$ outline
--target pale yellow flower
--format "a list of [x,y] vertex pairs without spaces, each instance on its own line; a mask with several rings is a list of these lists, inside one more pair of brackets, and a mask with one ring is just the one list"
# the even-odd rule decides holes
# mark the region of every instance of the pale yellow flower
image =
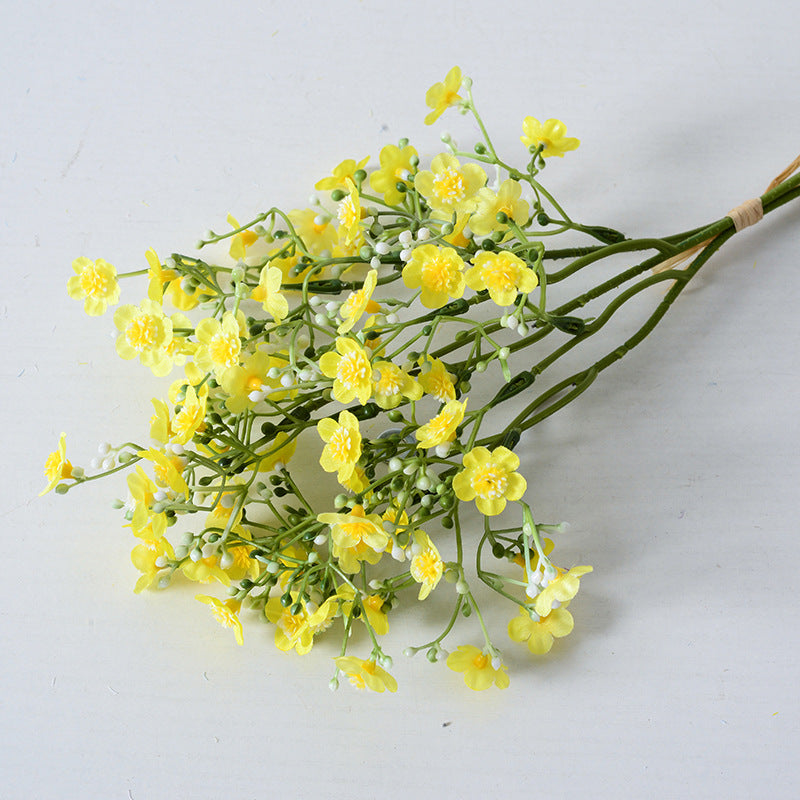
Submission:
[[408,288],[417,288],[421,290],[420,301],[427,308],[440,308],[450,300],[459,298],[464,294],[465,280],[463,272],[464,262],[453,248],[427,244],[415,248],[409,261],[402,269],[402,280]]
[[330,191],[337,189],[346,189],[346,179],[354,180],[354,175],[356,171],[363,169],[369,160],[369,155],[357,163],[354,159],[346,159],[341,162],[334,168],[331,176],[319,180],[315,185],[315,190]]
[[410,566],[410,574],[415,581],[421,584],[418,599],[423,601],[438,584],[444,571],[444,564],[437,548],[426,534],[418,530],[413,533],[414,543],[413,550],[414,554]]
[[243,645],[243,633],[241,621],[239,620],[238,613],[241,607],[241,602],[236,600],[230,599],[223,602],[211,596],[203,595],[196,595],[195,599],[210,606],[214,617],[221,626],[228,628],[232,628],[234,633],[237,644]]
[[339,309],[339,314],[343,321],[336,330],[340,335],[349,332],[365,311],[371,314],[379,310],[380,306],[370,299],[377,284],[378,274],[376,269],[370,269],[361,288],[351,293]]
[[138,579],[133,590],[137,594],[150,587],[157,581],[161,568],[156,563],[161,557],[172,561],[175,557],[173,549],[169,541],[164,537],[156,537],[153,534],[153,538],[145,538],[132,549],[131,560],[136,569],[143,573]]
[[76,274],[69,278],[67,285],[68,293],[72,299],[84,299],[84,309],[87,314],[94,316],[102,315],[107,309],[108,305],[116,304],[119,300],[120,290],[115,267],[102,259],[94,261],[84,257],[79,257],[72,262],[72,267]]
[[425,99],[426,105],[433,110],[425,117],[425,124],[429,125],[434,123],[446,109],[462,101],[462,99],[458,93],[462,84],[462,73],[460,67],[454,65],[448,72],[443,82],[436,83],[428,89]]
[[543,145],[541,155],[546,158],[551,156],[562,157],[566,152],[577,149],[580,143],[578,139],[566,136],[566,125],[561,121],[554,119],[549,119],[542,124],[535,118],[528,116],[523,121],[523,135],[519,140],[528,148]]
[[351,656],[341,656],[334,659],[338,669],[347,675],[351,684],[359,689],[367,688],[380,694],[386,690],[394,692],[398,689],[396,680],[373,660],[364,660]]
[[454,671],[464,673],[465,684],[470,688],[477,691],[484,690],[494,685],[501,689],[507,688],[509,684],[509,678],[503,666],[496,670],[492,665],[492,659],[488,654],[471,645],[457,647],[456,651],[449,655],[446,662],[448,667]]
[[289,390],[274,391],[281,386],[279,378],[273,379],[267,375],[272,367],[280,368],[286,365],[286,360],[273,356],[261,350],[246,356],[243,362],[227,369],[222,374],[220,384],[228,396],[225,402],[226,407],[234,413],[240,413],[248,408],[252,409],[257,402],[249,398],[253,392],[269,391],[270,399],[278,401],[293,393]]
[[463,420],[467,402],[466,397],[463,402],[456,400],[449,401],[436,416],[427,423],[419,427],[415,432],[415,436],[418,440],[417,447],[427,449],[453,441],[458,427]]
[[[360,603],[369,624],[375,634],[380,635],[386,635],[389,629],[388,616],[382,609],[384,604],[383,598],[376,594],[360,594]],[[337,597],[342,601],[341,606],[342,614],[346,617],[350,616],[355,598],[355,590],[350,584],[342,584],[337,591]]]
[[42,496],[50,491],[64,478],[71,478],[73,469],[72,465],[66,457],[66,453],[65,444],[66,434],[62,432],[59,439],[57,449],[49,455],[45,462],[44,473],[48,483],[46,487],[38,495]]
[[415,179],[415,188],[423,195],[434,212],[434,217],[450,219],[454,212],[472,212],[476,208],[478,191],[485,185],[487,178],[483,169],[475,163],[461,164],[455,156],[443,152],[432,159],[430,170],[419,171]]
[[262,308],[271,315],[276,323],[281,322],[288,313],[288,301],[281,293],[281,286],[283,278],[283,273],[279,267],[266,265],[262,268],[258,285],[254,288],[251,294],[252,299],[262,303]]
[[156,376],[166,375],[172,368],[173,362],[167,351],[173,337],[173,321],[165,316],[161,304],[147,298],[142,301],[138,307],[130,304],[119,307],[114,316],[114,324],[121,333],[116,342],[117,353],[124,359],[128,360],[138,357],[143,365],[149,367]]
[[137,465],[134,472],[127,475],[127,482],[129,491],[135,503],[134,509],[131,520],[131,527],[135,535],[140,538],[159,538],[164,535],[167,525],[166,513],[160,511],[154,511],[155,500],[154,496],[159,487],[149,478],[141,467]]
[[467,286],[476,291],[487,289],[493,302],[500,306],[510,306],[520,292],[526,294],[532,291],[538,284],[537,274],[527,263],[509,251],[482,251],[473,256],[472,263],[475,264],[464,273]]
[[420,383],[399,367],[387,361],[375,361],[374,366],[374,398],[378,406],[386,410],[397,407],[403,399],[416,401],[420,399],[423,393],[423,388]]
[[425,392],[434,397],[439,403],[446,403],[456,398],[453,376],[447,370],[441,361],[428,355],[425,360],[421,361],[422,371],[417,379]]
[[[248,230],[244,230],[232,236],[229,252],[230,256],[235,260],[243,260],[246,256],[247,249],[254,244],[258,240],[258,236],[255,232]],[[241,227],[239,223],[230,213],[226,219],[233,229],[237,229]]]
[[452,486],[458,499],[464,501],[475,500],[478,509],[483,515],[492,516],[501,513],[506,506],[506,502],[519,500],[525,492],[527,486],[525,478],[516,472],[520,462],[518,457],[507,448],[501,446],[490,452],[486,447],[476,447],[463,456],[463,468],[453,479]]
[[317,521],[331,526],[332,553],[339,563],[340,568],[345,572],[352,573],[359,571],[361,562],[376,564],[385,550],[389,537],[382,525],[381,517],[376,514],[365,514],[363,506],[355,504],[349,514],[324,513],[317,516]]
[[168,487],[178,494],[182,494],[188,497],[190,493],[187,485],[182,475],[182,471],[184,463],[181,458],[172,454],[168,455],[163,451],[152,448],[138,451],[137,455],[143,459],[151,462],[156,480],[160,486]]
[[291,210],[287,215],[295,231],[301,239],[307,251],[313,255],[319,255],[325,251],[332,252],[338,237],[335,226],[327,219],[321,219],[318,209]]
[[552,610],[545,616],[533,621],[525,608],[520,608],[519,615],[511,620],[508,625],[508,635],[514,642],[525,643],[532,654],[543,654],[549,652],[552,646],[554,637],[558,638],[566,636],[573,630],[574,622],[572,614],[563,606]]
[[552,609],[574,598],[580,587],[580,577],[593,571],[593,566],[576,566],[566,572],[559,568],[557,574],[537,596],[534,602],[534,610],[542,617],[548,615]]
[[199,393],[195,390],[194,386],[189,385],[186,390],[184,399],[179,412],[175,415],[170,425],[174,443],[183,445],[192,439],[195,433],[204,429],[205,425],[205,414],[208,395],[208,384],[203,384]]
[[410,145],[400,148],[395,145],[391,144],[383,147],[379,154],[380,168],[370,175],[370,185],[373,191],[383,194],[385,204],[390,205],[399,205],[406,194],[397,190],[397,183],[403,183],[408,185],[408,177],[416,171],[410,160],[418,155],[416,149]]
[[356,464],[361,455],[361,437],[358,421],[352,413],[342,410],[336,421],[330,418],[321,419],[317,425],[317,430],[321,438],[326,444],[320,458],[320,464],[326,472],[337,472],[337,479],[341,484],[349,479],[355,470]]
[[195,333],[199,345],[194,357],[196,365],[205,372],[213,372],[219,381],[225,370],[237,365],[240,361],[241,345],[241,338],[244,332],[244,318],[240,311],[236,317],[231,311],[225,311],[221,321],[214,318],[206,318],[197,325]]
[[507,223],[498,222],[497,215],[502,212],[519,226],[523,226],[529,220],[529,204],[521,196],[521,186],[519,182],[511,179],[507,179],[502,182],[497,193],[486,187],[479,189],[475,210],[469,220],[470,229],[477,235],[484,236],[507,227]]
[[357,398],[362,405],[366,404],[372,392],[372,367],[367,352],[355,340],[339,336],[335,342],[336,352],[330,351],[323,354],[319,361],[320,372],[328,378],[333,378],[333,396],[338,402],[346,404]]
[[347,177],[345,184],[348,195],[339,203],[337,215],[341,228],[345,235],[345,240],[346,244],[351,244],[359,237],[362,212],[359,195],[356,187],[352,180]]

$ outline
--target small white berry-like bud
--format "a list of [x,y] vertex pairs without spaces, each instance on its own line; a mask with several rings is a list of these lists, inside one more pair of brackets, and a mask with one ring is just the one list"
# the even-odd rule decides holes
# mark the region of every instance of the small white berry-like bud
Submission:
[[279,565],[276,561],[271,561],[267,563],[266,568],[267,572],[271,574],[276,574],[279,570]]
[[102,465],[103,470],[110,470],[116,465],[116,461],[113,455],[109,455],[103,460]]
[[451,443],[447,442],[448,443],[441,443],[435,447],[435,452],[438,458],[445,458],[449,454],[451,447]]
[[98,454],[101,456],[105,456],[111,451],[111,446],[109,442],[101,442],[98,447]]
[[397,314],[393,313],[390,313],[386,315],[386,322],[389,324],[395,324],[398,322],[398,318]]
[[160,502],[167,499],[167,493],[163,488],[159,488],[153,493],[153,497],[156,502]]
[[222,569],[228,569],[233,565],[234,561],[234,556],[228,550],[224,550],[220,558],[219,564]]
[[412,257],[413,253],[412,249],[406,248],[401,251],[399,255],[401,261],[406,262],[410,261]]
[[328,541],[328,535],[322,533],[317,535],[313,541],[316,546],[320,546],[324,544]]
[[502,347],[498,349],[497,354],[499,359],[504,361],[507,360],[510,354],[510,351],[508,347]]
[[222,508],[229,509],[233,507],[234,503],[234,498],[233,494],[229,493],[224,495],[223,495],[219,503]]
[[413,238],[412,232],[408,230],[404,230],[398,235],[398,240],[402,245],[407,246],[412,242]]
[[455,589],[458,594],[461,595],[467,594],[469,591],[469,587],[467,583],[462,580],[458,580],[455,585]]
[[502,661],[498,656],[494,656],[491,660],[491,665],[494,670],[500,670],[502,666]]
[[430,235],[430,230],[426,227],[421,227],[417,233],[417,241],[425,241],[429,239]]
[[162,554],[156,558],[154,563],[156,567],[161,568],[167,566],[168,560]]
[[190,559],[194,562],[198,562],[203,557],[202,552],[199,548],[194,548],[189,554]]
[[375,248],[374,246],[375,252],[379,255],[387,255],[390,251],[390,246],[385,242],[381,241],[381,242],[376,243]]
[[248,398],[250,402],[257,403],[264,399],[265,395],[264,391],[257,391],[253,390],[248,394]]
[[370,264],[371,268],[376,269],[378,269],[381,265],[381,261],[379,257],[375,256],[370,259]]
[[285,373],[280,380],[281,385],[286,388],[290,387],[294,385],[294,379],[292,375],[288,373]]
[[417,652],[415,648],[408,647],[403,650],[403,655],[407,657],[413,657],[416,653]]
[[388,463],[388,467],[390,471],[394,472],[398,471],[402,469],[402,461],[396,457],[392,457]]
[[391,552],[391,556],[395,561],[401,562],[405,560],[405,551],[395,542],[392,547]]
[[91,469],[95,470],[99,470],[102,464],[102,459],[96,457],[91,459],[89,465]]
[[316,324],[322,327],[327,326],[329,321],[327,315],[321,313],[317,313],[314,318]]

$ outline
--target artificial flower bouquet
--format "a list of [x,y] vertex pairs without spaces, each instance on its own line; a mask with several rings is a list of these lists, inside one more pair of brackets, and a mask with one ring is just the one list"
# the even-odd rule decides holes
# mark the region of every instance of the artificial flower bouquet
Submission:
[[[85,470],[67,460],[64,434],[46,463],[47,488],[63,494],[80,484],[125,470],[130,497],[114,501],[135,539],[131,560],[140,574],[134,590],[164,589],[177,579],[203,584],[197,598],[242,644],[244,620],[269,624],[278,649],[306,655],[321,635],[342,641],[330,686],[344,676],[361,689],[396,691],[386,640],[391,612],[445,592],[452,602],[437,636],[403,650],[446,662],[474,690],[509,686],[499,642],[485,623],[480,606],[493,596],[509,602],[508,638],[540,655],[574,628],[569,606],[591,566],[561,566],[551,552],[563,526],[538,520],[517,453],[528,431],[581,394],[600,373],[642,341],[709,257],[740,228],[798,195],[798,180],[781,175],[764,195],[710,224],[662,238],[630,239],[612,228],[575,223],[540,181],[544,166],[579,147],[561,121],[524,118],[516,167],[497,152],[473,101],[472,82],[456,66],[426,93],[429,125],[450,107],[473,115],[479,139],[468,152],[443,133],[444,150],[426,166],[407,139],[382,147],[377,167],[368,170],[369,158],[344,160],[317,184],[310,208],[285,212],[275,206],[243,225],[229,215],[229,230],[206,233],[196,250],[223,243],[223,263],[175,253],[163,260],[151,249],[146,252],[147,268],[120,274],[105,260],[76,259],[67,289],[95,317],[120,300],[119,278],[147,277],[146,298],[115,310],[116,352],[161,376],[178,373],[165,398],[156,399],[141,442],[104,443]],[[568,355],[644,292],[654,307],[636,332],[568,375],[555,373]],[[639,262],[586,288],[569,289],[571,277],[593,275],[592,266],[614,254],[636,254]],[[465,513],[482,515],[482,531],[461,524]],[[547,289],[563,282],[559,304],[550,301]],[[317,496],[327,480],[334,487],[321,504]]]

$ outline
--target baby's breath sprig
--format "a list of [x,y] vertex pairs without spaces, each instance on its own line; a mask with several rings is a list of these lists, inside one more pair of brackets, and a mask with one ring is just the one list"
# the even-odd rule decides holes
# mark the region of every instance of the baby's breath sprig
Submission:
[[[536,521],[517,452],[526,431],[569,403],[646,337],[704,263],[737,231],[800,194],[800,180],[783,173],[762,197],[705,226],[669,236],[631,239],[613,228],[576,223],[540,181],[549,159],[562,157],[579,146],[559,120],[523,119],[521,169],[499,155],[474,102],[472,83],[456,66],[426,93],[429,125],[453,106],[474,119],[479,137],[470,151],[460,149],[450,133],[441,135],[446,148],[425,167],[407,138],[383,147],[372,170],[368,158],[344,160],[316,184],[309,208],[286,212],[274,206],[244,224],[228,215],[226,230],[205,232],[196,248],[228,247],[222,260],[174,254],[162,261],[151,248],[144,256],[149,267],[120,274],[103,259],[76,258],[67,291],[94,317],[120,301],[119,279],[147,275],[146,297],[115,310],[116,352],[162,376],[181,369],[164,399],[154,399],[148,445],[103,443],[85,470],[67,460],[65,433],[45,464],[46,489],[62,494],[79,484],[126,469],[129,497],[113,501],[137,539],[131,558],[140,575],[134,591],[166,588],[174,579],[221,585],[228,598],[196,595],[243,644],[242,608],[273,628],[276,647],[306,655],[320,636],[341,636],[331,688],[345,675],[356,687],[395,692],[391,657],[384,648],[391,613],[404,601],[452,591],[452,608],[439,635],[403,651],[447,663],[473,689],[509,686],[508,673],[480,606],[488,591],[516,606],[507,635],[539,656],[574,628],[569,606],[591,566],[560,567],[551,559],[555,540],[565,527]],[[636,332],[568,375],[561,360],[642,294],[655,306]],[[640,261],[588,289],[573,278],[601,260],[621,253],[642,255]],[[465,618],[477,641],[446,651],[444,643]],[[462,534],[462,514],[484,516],[483,534],[476,539]],[[553,247],[553,237],[568,231],[588,237],[586,245]],[[482,380],[493,389],[481,405],[472,387]],[[295,454],[301,438],[316,452],[309,462]],[[340,486],[320,502],[326,477]],[[564,283],[556,305],[548,288]]]

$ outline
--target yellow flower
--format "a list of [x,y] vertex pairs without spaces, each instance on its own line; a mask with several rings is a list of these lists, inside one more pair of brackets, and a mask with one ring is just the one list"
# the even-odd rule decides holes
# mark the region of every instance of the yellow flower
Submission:
[[331,252],[337,241],[337,231],[330,221],[317,221],[320,213],[311,209],[304,210],[292,210],[287,215],[295,231],[302,240],[307,251],[313,255],[319,255],[325,251]]
[[[282,252],[283,248],[275,248],[269,252],[268,257],[269,264],[281,270],[282,276],[282,284],[285,286],[290,285],[292,286],[301,285],[306,275],[313,265],[309,263],[299,272],[296,271],[300,262],[301,253],[298,249],[293,255],[278,255]],[[314,276],[320,277],[321,273],[317,271]]]
[[338,417],[338,421],[328,418],[321,419],[317,425],[317,431],[322,439],[326,444],[320,458],[320,464],[326,472],[337,472],[337,480],[342,483],[350,478],[354,471],[356,463],[361,455],[361,437],[358,421],[352,413],[342,410]]
[[462,101],[462,98],[457,94],[462,84],[462,73],[460,67],[454,66],[447,74],[443,82],[436,83],[428,89],[425,99],[426,105],[433,110],[425,117],[425,124],[430,125],[434,123],[446,109]]
[[418,600],[424,600],[437,585],[443,574],[444,566],[439,551],[427,535],[422,531],[418,530],[414,532],[414,543],[412,550],[413,555],[410,566],[410,574],[415,581],[421,584]]
[[339,563],[340,568],[345,572],[354,573],[360,569],[360,563],[364,561],[375,565],[380,559],[389,541],[389,536],[383,528],[380,516],[376,514],[365,515],[363,506],[354,505],[349,514],[324,513],[317,516],[317,521],[331,526],[332,553]]
[[162,557],[171,560],[175,558],[173,548],[167,539],[163,537],[146,538],[133,548],[131,555],[131,560],[136,569],[143,573],[138,579],[133,590],[137,594],[150,587],[155,583],[161,569],[155,562]]
[[543,123],[530,116],[523,120],[523,135],[519,140],[528,148],[543,145],[541,155],[546,158],[552,156],[563,157],[565,152],[577,149],[580,143],[578,139],[566,136],[566,125],[561,121],[554,119],[549,119]]
[[280,380],[268,378],[268,373],[271,367],[281,368],[287,364],[286,360],[278,358],[261,351],[246,356],[243,363],[226,369],[222,374],[220,384],[228,396],[225,402],[226,407],[234,413],[240,413],[247,408],[252,409],[256,403],[249,396],[254,392],[270,391],[270,399],[279,400],[290,394],[289,390],[285,391],[271,391],[280,387]]
[[252,299],[262,303],[262,308],[271,315],[276,323],[281,322],[286,316],[288,312],[288,301],[281,293],[281,284],[284,277],[280,267],[267,265],[262,268],[258,285],[254,288],[251,294]]
[[128,304],[117,309],[114,316],[114,324],[121,333],[116,342],[117,353],[124,359],[129,360],[138,357],[143,365],[149,367],[156,376],[166,375],[171,369],[173,363],[167,351],[173,336],[173,322],[165,316],[161,304],[147,298],[142,301],[139,307]]
[[363,283],[362,288],[351,293],[339,309],[339,314],[343,321],[336,330],[340,335],[349,332],[365,311],[372,313],[379,310],[380,306],[370,299],[377,284],[378,274],[376,269],[370,269]]
[[223,602],[213,597],[205,595],[196,595],[194,598],[203,603],[211,606],[212,612],[217,622],[224,627],[233,629],[237,644],[243,645],[243,634],[241,621],[239,620],[238,613],[241,607],[241,602],[230,599]]
[[73,469],[70,461],[66,459],[65,444],[66,434],[62,432],[60,435],[59,442],[56,450],[50,454],[46,460],[44,470],[44,474],[49,484],[38,495],[42,496],[52,490],[59,482],[63,478],[71,478]]
[[[332,617],[336,610],[335,605],[329,598],[320,608],[312,611],[303,603],[298,614],[291,613],[291,604],[288,608],[282,606],[278,597],[273,597],[266,603],[265,614],[269,621],[276,624],[275,643],[278,648],[284,651],[295,649],[298,654],[303,655],[309,652],[313,648],[314,635],[328,626]],[[294,591],[291,595],[294,601],[298,600],[297,595]]]
[[477,691],[488,689],[494,684],[501,689],[507,688],[509,684],[509,678],[502,664],[499,669],[493,669],[491,656],[471,645],[457,647],[457,650],[449,655],[446,662],[448,667],[454,671],[464,673],[465,684],[470,688]]
[[359,195],[355,185],[348,177],[345,181],[346,188],[348,192],[348,196],[339,203],[337,214],[341,227],[345,234],[345,240],[346,244],[350,244],[358,238],[360,233],[360,224],[362,216],[362,212]]
[[534,270],[529,267],[527,263],[509,251],[502,250],[497,252],[481,251],[472,258],[473,266],[467,270],[465,277],[466,285],[476,291],[487,289],[493,302],[500,306],[510,306],[520,292],[526,294],[532,291],[538,284],[538,278]]
[[280,431],[275,438],[268,445],[266,450],[263,454],[259,453],[259,459],[257,466],[258,471],[265,472],[271,471],[279,461],[286,464],[290,461],[296,449],[297,443],[297,437],[289,439],[289,434]]
[[94,261],[84,257],[79,257],[72,262],[72,267],[76,274],[68,279],[67,287],[69,296],[74,299],[84,299],[84,309],[87,314],[94,316],[102,315],[106,311],[109,304],[113,305],[119,301],[120,289],[116,276],[116,268],[102,259]]
[[402,268],[402,280],[408,288],[421,288],[420,300],[426,308],[439,308],[447,303],[450,298],[456,299],[464,295],[465,279],[463,272],[464,262],[454,249],[430,244],[415,247],[410,261]]
[[490,452],[486,447],[476,447],[463,456],[463,468],[453,479],[452,486],[459,500],[468,501],[475,499],[478,510],[483,514],[489,516],[496,515],[502,512],[507,501],[515,501],[521,498],[527,487],[525,478],[515,471],[519,466],[519,458],[510,450],[501,446]]
[[345,404],[357,398],[362,405],[366,404],[372,392],[372,367],[367,353],[357,342],[348,338],[340,337],[335,340],[336,352],[329,351],[323,354],[319,361],[320,370],[326,377],[334,379],[333,388],[333,396],[339,402]]
[[[382,598],[376,594],[370,595],[360,594],[360,601],[368,623],[376,635],[386,635],[389,629],[388,616],[382,609],[384,602]],[[355,596],[355,589],[350,584],[342,584],[339,588],[336,596],[342,600],[341,609],[344,616],[350,616]]]
[[404,183],[408,185],[408,176],[414,173],[415,169],[411,162],[412,158],[418,155],[414,146],[408,145],[401,149],[395,145],[390,144],[382,148],[379,157],[381,167],[370,175],[370,186],[375,192],[382,193],[384,197],[384,202],[388,205],[397,205],[401,203],[405,195],[396,189],[398,183]]
[[354,180],[354,173],[364,167],[369,160],[369,155],[357,163],[354,159],[347,159],[342,161],[333,169],[332,176],[321,179],[315,185],[315,190],[330,191],[337,189],[346,189],[346,179]]
[[200,369],[206,372],[214,372],[217,379],[221,380],[222,373],[229,368],[235,366],[239,363],[241,348],[241,337],[244,332],[244,319],[242,314],[240,319],[230,311],[225,311],[221,321],[214,318],[206,318],[197,325],[195,332],[199,345],[194,358],[195,362]]
[[189,489],[182,475],[184,463],[180,457],[174,455],[170,457],[160,450],[151,448],[138,451],[137,455],[153,464],[153,468],[157,483],[162,486],[167,486],[178,494],[190,495]]
[[187,579],[200,583],[211,583],[213,579],[226,586],[230,585],[231,581],[229,575],[219,566],[219,560],[217,556],[211,556],[200,559],[196,562],[188,558],[183,561],[180,566],[181,571]]
[[443,363],[439,360],[428,355],[425,360],[420,363],[423,369],[418,379],[425,392],[433,397],[441,404],[455,399],[455,389],[452,375],[448,373]]
[[[246,256],[246,250],[258,240],[258,235],[252,231],[248,230],[244,230],[231,237],[231,242],[229,252],[230,256],[235,260],[243,260]],[[233,229],[237,229],[241,227],[238,221],[230,214],[227,217],[227,221]]]
[[131,527],[135,535],[141,538],[147,538],[150,533],[156,538],[162,537],[167,529],[166,513],[152,511],[155,503],[154,495],[158,488],[138,464],[135,471],[127,475],[127,482],[130,493],[135,502],[131,523]]
[[496,230],[500,230],[506,227],[506,223],[502,223],[497,220],[497,215],[502,212],[510,219],[520,226],[524,225],[529,219],[529,204],[521,198],[521,184],[513,179],[506,179],[500,186],[497,193],[486,187],[482,188],[478,193],[475,211],[469,219],[470,228],[476,235],[485,236]]
[[534,611],[542,617],[549,614],[552,608],[556,608],[561,604],[573,599],[579,590],[580,586],[580,577],[593,571],[592,566],[579,566],[571,568],[568,572],[558,569],[557,574],[537,596],[534,602]]
[[428,449],[444,443],[451,442],[455,439],[457,428],[463,420],[467,402],[467,398],[462,402],[455,400],[449,401],[435,417],[415,431],[415,436],[418,440],[417,447]]
[[362,660],[353,656],[341,656],[334,659],[338,669],[347,675],[351,684],[359,689],[367,688],[378,693],[382,693],[386,690],[394,693],[397,689],[396,679],[387,672],[373,660]]
[[559,638],[566,636],[573,630],[574,624],[573,618],[569,611],[564,607],[554,609],[546,616],[533,620],[526,609],[521,607],[519,615],[511,620],[508,625],[508,635],[514,642],[525,643],[532,654],[544,654],[550,651],[554,637]]
[[205,427],[205,420],[206,403],[208,396],[208,387],[206,383],[201,387],[199,396],[193,385],[188,386],[180,410],[173,419],[170,427],[175,443],[183,445],[192,439],[195,433]]
[[387,410],[397,407],[403,398],[415,401],[420,399],[423,393],[422,385],[399,367],[387,361],[378,361],[373,364],[376,375],[374,379],[374,392],[375,402],[383,409]]
[[435,213],[435,217],[448,219],[452,217],[453,212],[471,212],[475,209],[478,191],[485,185],[487,178],[483,169],[475,163],[469,163],[462,166],[456,157],[450,154],[442,153],[433,158],[430,170],[419,171],[415,179],[415,187],[425,198]]
[[155,411],[150,420],[150,438],[162,444],[166,444],[169,440],[172,434],[170,422],[170,415],[169,408],[163,400],[154,397],[151,401],[154,407]]

